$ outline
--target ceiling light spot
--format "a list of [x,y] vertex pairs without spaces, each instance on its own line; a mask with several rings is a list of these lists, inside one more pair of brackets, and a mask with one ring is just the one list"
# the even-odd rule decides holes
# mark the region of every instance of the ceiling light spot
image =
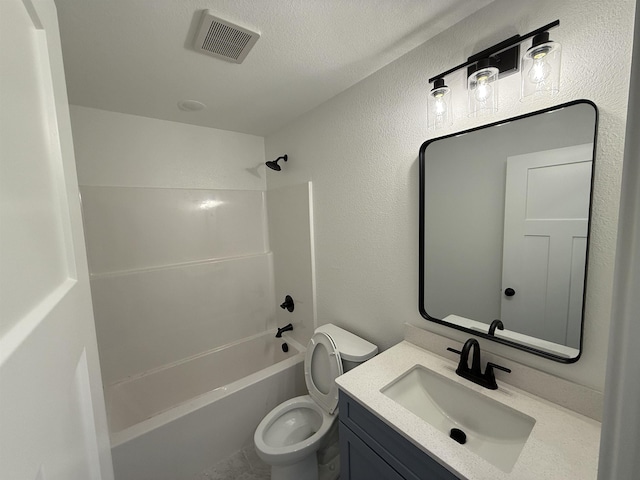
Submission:
[[183,111],[190,112],[202,110],[206,108],[205,104],[201,102],[193,100],[183,100],[177,103],[179,109]]

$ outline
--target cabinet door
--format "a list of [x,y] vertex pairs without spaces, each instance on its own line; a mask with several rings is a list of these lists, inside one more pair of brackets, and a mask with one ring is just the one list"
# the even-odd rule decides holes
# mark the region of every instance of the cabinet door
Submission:
[[341,422],[340,427],[341,472],[340,480],[404,480],[404,478],[390,466],[347,427]]
[[[376,476],[367,477],[371,480],[379,478],[403,478],[407,480],[459,480],[457,476],[450,472],[427,454],[419,449],[408,440],[400,435],[359,403],[341,391],[339,408],[340,416],[340,436],[343,437],[343,430],[348,438],[352,435],[369,448],[387,466],[395,472],[397,476],[385,477],[376,469]],[[358,477],[349,477],[343,474],[347,478],[368,478],[358,472]],[[356,467],[352,466],[352,474],[356,472]],[[366,468],[364,465],[357,468]]]

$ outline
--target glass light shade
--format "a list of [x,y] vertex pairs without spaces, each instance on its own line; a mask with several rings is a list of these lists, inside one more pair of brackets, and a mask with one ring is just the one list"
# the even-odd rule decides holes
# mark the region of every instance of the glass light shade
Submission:
[[434,84],[434,88],[429,92],[428,103],[428,130],[436,130],[453,125],[453,108],[451,100],[451,90],[448,86],[444,85],[444,81],[439,79]]
[[498,110],[498,77],[499,71],[496,67],[482,66],[475,72],[468,77],[468,93],[469,115],[476,117],[494,113]]
[[[541,43],[536,43],[536,37],[534,37],[533,46],[526,51],[521,63],[521,101],[528,101],[543,96],[552,96],[558,93],[560,88],[561,45],[558,42],[548,41]],[[545,38],[548,40],[548,33]]]

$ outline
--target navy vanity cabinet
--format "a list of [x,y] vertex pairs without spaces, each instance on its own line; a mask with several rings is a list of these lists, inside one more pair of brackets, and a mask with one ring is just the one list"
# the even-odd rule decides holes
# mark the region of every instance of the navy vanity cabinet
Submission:
[[339,425],[341,464],[340,480],[460,480],[447,470],[348,395],[340,390],[339,405]]

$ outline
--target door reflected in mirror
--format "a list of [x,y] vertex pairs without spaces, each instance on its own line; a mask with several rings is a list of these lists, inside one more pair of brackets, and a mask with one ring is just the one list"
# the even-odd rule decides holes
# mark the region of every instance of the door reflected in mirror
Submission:
[[[425,142],[420,150],[420,312],[427,319],[563,362],[576,361],[580,355],[583,318],[593,167],[598,110],[590,101],[577,101],[513,119]],[[504,329],[494,327],[489,335],[491,323],[499,319]]]

